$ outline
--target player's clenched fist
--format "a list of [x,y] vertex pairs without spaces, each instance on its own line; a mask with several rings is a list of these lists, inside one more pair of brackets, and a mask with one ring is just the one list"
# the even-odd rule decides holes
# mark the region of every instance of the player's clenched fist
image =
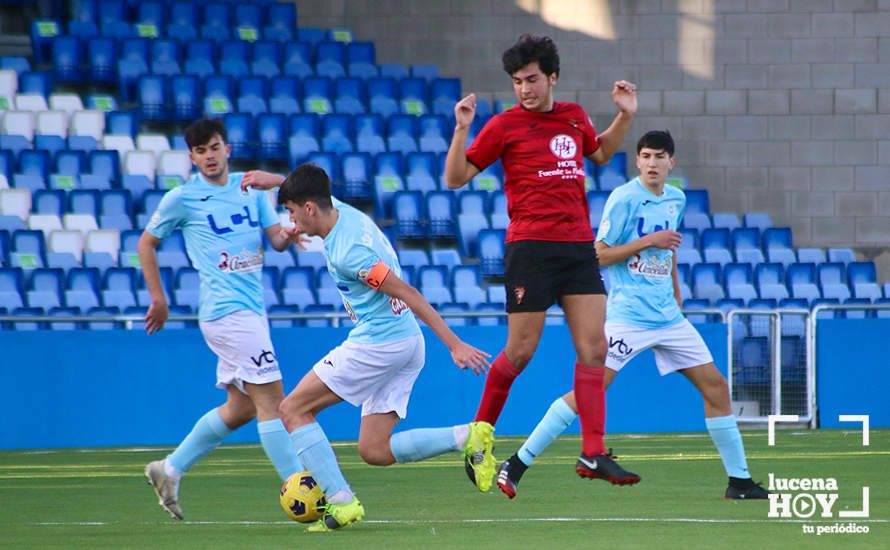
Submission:
[[472,93],[459,101],[456,105],[454,110],[455,114],[456,123],[459,128],[468,128],[474,119],[476,107],[476,95]]

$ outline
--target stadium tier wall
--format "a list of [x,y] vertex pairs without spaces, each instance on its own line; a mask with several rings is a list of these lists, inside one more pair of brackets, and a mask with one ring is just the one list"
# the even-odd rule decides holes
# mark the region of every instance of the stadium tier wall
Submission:
[[[7,386],[12,388],[0,403],[0,445],[1,449],[176,444],[189,432],[195,419],[224,400],[224,392],[214,388],[215,359],[195,328],[161,332],[148,339],[142,331],[54,331],[52,346],[47,346],[44,332],[0,332],[0,347],[3,351]],[[820,363],[818,401],[824,426],[838,427],[837,414],[871,414],[871,427],[890,427],[890,403],[886,399],[886,388],[890,386],[890,373],[867,358],[890,356],[890,319],[826,320],[818,338]],[[703,431],[702,399],[682,375],[659,376],[650,350],[624,369],[608,392],[608,433]],[[544,333],[536,356],[515,384],[497,427],[498,435],[528,434],[555,398],[570,389],[574,355],[566,326],[551,326]],[[482,391],[483,379],[453,366],[446,349],[426,328],[428,361],[416,384],[405,421],[397,429],[454,425],[471,419]],[[287,389],[292,388],[307,369],[344,338],[347,329],[315,328],[278,328],[271,331]],[[332,440],[354,440],[358,437],[359,409],[342,403],[323,413],[319,419]],[[493,353],[506,338],[506,326],[454,327],[461,338]],[[725,324],[697,325],[720,367],[725,373],[727,336]],[[256,427],[249,424],[231,436],[226,442],[257,443]],[[577,420],[567,432],[578,434]]]
[[[768,211],[779,225],[791,225],[796,246],[847,245],[872,258],[890,244],[890,2],[883,0],[479,0],[432,2],[421,0],[299,0],[300,25],[351,28],[358,39],[375,41],[379,63],[437,63],[441,74],[461,77],[464,91],[511,100],[510,82],[500,68],[500,54],[523,32],[546,34],[558,41],[562,68],[557,98],[579,101],[594,117],[598,127],[604,129],[615,112],[608,92],[614,79],[628,79],[639,84],[639,114],[629,134],[638,137],[645,129],[668,128],[678,140],[679,171],[695,186],[709,189],[712,211]],[[877,260],[883,276],[890,272],[890,252]]]

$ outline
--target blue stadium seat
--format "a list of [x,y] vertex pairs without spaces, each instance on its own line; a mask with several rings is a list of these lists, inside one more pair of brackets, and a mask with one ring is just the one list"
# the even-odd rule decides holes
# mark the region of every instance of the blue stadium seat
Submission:
[[281,271],[287,268],[297,266],[291,249],[287,249],[283,251],[275,251],[264,237],[264,267],[274,267]]
[[98,220],[100,196],[100,192],[96,190],[81,190],[68,191],[68,198],[67,211],[76,214],[89,214]]
[[396,100],[397,93],[396,82],[393,78],[387,77],[380,77],[376,78],[369,78],[367,88],[370,111],[386,118],[399,112],[399,105]]
[[[870,318],[872,312],[862,309],[851,308],[844,311],[844,318],[849,319],[861,319]],[[842,302],[846,305],[854,306],[858,305],[872,305],[872,300],[865,298],[850,298]]]
[[354,115],[366,113],[367,112],[364,83],[361,79],[352,77],[346,77],[342,78],[337,78],[334,83],[335,91],[334,108],[335,112]]
[[747,307],[751,309],[761,309],[765,310],[774,309],[777,307],[777,301],[773,299],[758,298],[749,302]]
[[120,181],[120,160],[117,151],[101,150],[93,150],[88,153],[87,157],[90,174],[104,178],[113,184]]
[[309,252],[305,251],[299,251],[296,255],[297,264],[300,266],[312,268],[315,272],[327,269],[327,262],[323,253],[316,251]]
[[828,248],[828,261],[833,262],[841,262],[847,265],[857,260],[854,253],[850,248]]
[[773,223],[771,217],[768,213],[756,212],[752,213],[746,213],[743,217],[744,227],[754,227],[758,229],[762,232],[769,228],[773,228]]
[[283,59],[284,63],[283,67],[284,75],[303,79],[314,75],[314,71],[312,67],[311,47],[308,43],[298,42],[287,42],[284,47]]
[[290,131],[289,134],[289,156],[291,164],[295,166],[305,161],[305,160],[310,153],[320,151],[320,145],[316,137],[319,132],[319,117],[313,113],[293,114],[289,120]]
[[503,258],[504,254],[504,246],[506,235],[505,230],[491,229],[484,229],[479,232],[478,240],[479,254],[481,262],[481,268],[483,276],[502,276],[504,272]]
[[817,280],[822,290],[823,295],[827,298],[837,298],[842,301],[850,297],[850,293],[846,277],[844,264],[839,262],[821,263],[816,265]]
[[339,155],[353,151],[352,138],[353,133],[352,120],[352,116],[345,114],[330,114],[322,118],[321,142],[323,151],[335,153]]
[[376,64],[376,56],[375,47],[373,42],[352,42],[346,45],[346,64],[348,76],[365,80],[378,76],[378,70]]
[[398,64],[379,64],[379,68],[380,76],[391,78],[398,80],[408,77],[409,75],[408,69],[404,65]]
[[604,207],[609,195],[609,192],[603,191],[588,191],[587,196],[588,204],[590,212],[590,219],[592,227],[597,228],[601,221]]
[[482,279],[481,270],[478,265],[458,265],[453,268],[451,276],[451,285],[455,300],[468,303],[474,309],[477,305],[486,301],[485,293],[482,289],[481,283]]
[[[337,310],[335,306],[330,304],[311,304],[306,307],[303,312],[308,313],[324,314],[329,313],[335,313]],[[317,318],[319,319],[308,319],[304,322],[306,327],[328,327],[332,326],[332,322],[327,319]]]
[[819,248],[799,248],[797,251],[798,261],[805,263],[810,263],[819,264],[827,262],[825,251]]
[[199,298],[199,276],[197,272],[194,268],[184,266],[179,268],[176,272],[175,284],[173,292],[176,305],[185,305],[190,307],[194,310],[198,310]]
[[421,78],[410,77],[401,79],[398,84],[399,92],[399,105],[401,113],[412,115],[420,115],[425,114],[430,111],[427,106],[428,102],[427,83],[425,79]]
[[43,64],[51,62],[52,54],[52,46],[56,37],[63,32],[58,22],[50,20],[33,19],[31,23],[30,33],[32,50],[35,64]]
[[262,6],[257,3],[238,3],[235,7],[234,15],[232,20],[232,24],[235,29],[252,29],[258,33],[262,28],[262,14],[265,10],[265,6]]
[[300,103],[302,94],[299,80],[296,77],[285,76],[272,78],[270,82],[269,111],[273,113],[280,113],[286,115],[296,114],[301,112]]
[[305,310],[307,306],[316,304],[316,299],[313,291],[314,285],[314,270],[310,267],[288,267],[282,272],[281,279],[281,287],[282,300],[284,304],[299,306],[300,310]]
[[692,287],[695,298],[707,300],[712,303],[725,297],[721,280],[721,265],[714,263],[701,263],[692,266],[692,279],[693,283]]
[[[186,54],[184,59],[183,70],[184,74],[195,76],[203,79],[215,74],[216,70],[215,59],[215,44],[208,40],[189,40],[186,45]],[[192,101],[198,101],[197,95]]]
[[396,152],[380,153],[374,157],[375,191],[375,206],[378,216],[392,218],[392,197],[395,192],[404,190],[404,184],[401,175],[403,171],[403,159],[401,154]]
[[461,91],[460,80],[456,78],[434,78],[430,84],[430,94],[433,113],[441,115],[449,116],[453,114],[455,105],[461,98]]
[[354,123],[356,131],[356,150],[373,155],[387,151],[383,136],[383,130],[384,126],[383,119],[380,114],[362,114],[354,116]]
[[346,76],[345,66],[346,64],[346,47],[342,42],[326,41],[322,41],[317,44],[315,49],[316,57],[315,70],[317,75],[332,78],[330,79],[340,78]]
[[308,77],[303,80],[303,108],[304,112],[313,113],[320,115],[324,115],[333,112],[333,107],[332,84],[330,79],[326,77]]
[[165,36],[176,37],[183,42],[187,42],[197,38],[197,11],[198,3],[186,2],[174,2],[169,4],[169,23],[167,26]]
[[149,72],[148,40],[144,38],[131,38],[123,40],[120,44],[117,67],[117,78],[122,101],[127,102],[134,100],[137,92],[136,88],[139,78]]
[[64,293],[66,306],[71,307],[78,307],[83,311],[87,311],[91,308],[99,306],[99,271],[94,268],[73,268],[68,271],[66,284]]
[[117,82],[117,48],[114,39],[106,37],[93,37],[87,42],[86,53],[86,57],[89,68],[89,76],[90,82],[98,84],[112,84]]
[[873,301],[882,297],[881,289],[876,282],[876,270],[873,262],[860,262],[852,262],[847,265],[847,277],[849,285],[853,292],[854,298],[864,298]]
[[218,73],[222,75],[231,76],[232,78],[239,79],[249,74],[249,64],[248,43],[243,41],[225,40],[221,45],[218,68]]
[[434,265],[418,265],[417,280],[418,289],[426,296],[428,290],[444,288],[448,288],[447,279],[447,270],[444,266]]
[[172,114],[172,118],[177,121],[185,122],[195,120],[201,116],[202,108],[200,101],[201,94],[199,77],[187,74],[173,76],[170,80],[172,105],[173,109]]
[[[33,149],[38,149],[47,150],[52,157],[56,157],[60,151],[67,149],[65,138],[58,135],[42,135],[38,134],[34,136],[33,145]],[[6,158],[0,161],[0,174],[7,175],[5,168],[6,164]],[[7,138],[15,137],[17,136],[0,136],[0,143],[2,143],[4,137]],[[6,149],[4,145],[0,145],[0,149]],[[4,155],[9,151],[4,151]]]
[[271,3],[267,8],[267,24],[263,29],[263,37],[267,40],[272,40],[280,42],[289,42],[295,38],[294,30],[297,24],[296,4],[292,3]]
[[456,218],[455,197],[454,193],[450,191],[434,191],[426,193],[426,209],[430,220],[429,231],[430,238],[445,238],[449,239],[453,238],[457,235],[455,222]]
[[745,263],[730,263],[724,266],[723,274],[726,292],[727,296],[732,299],[738,299],[742,300],[746,303],[758,297],[757,291],[753,285],[752,269],[750,265]]
[[432,248],[430,252],[431,265],[439,265],[443,266],[453,275],[452,271],[454,267],[461,265],[462,261],[459,253],[456,248]]
[[741,250],[760,250],[760,233],[758,229],[754,228],[737,228],[732,230],[731,236],[733,249],[737,253]]
[[[59,318],[70,318],[81,314],[80,309],[73,307],[52,307],[48,309],[47,314],[52,317]],[[80,324],[72,321],[60,321],[56,322],[48,322],[47,325],[50,330],[73,330],[80,328]]]
[[792,249],[792,240],[791,229],[786,227],[781,228],[770,228],[763,230],[762,239],[762,245],[764,249],[768,251],[775,248],[788,249]]
[[253,59],[250,64],[250,69],[252,74],[268,78],[273,78],[281,75],[281,50],[280,45],[276,42],[256,42],[253,48]]
[[[605,165],[597,166],[597,180],[599,183],[599,189],[605,191],[610,191],[625,183],[627,179],[626,164],[627,166],[627,155],[623,152],[616,152]],[[687,215],[690,211],[688,201],[688,193],[687,196]]]
[[789,297],[788,291],[785,284],[784,267],[782,264],[774,263],[766,263],[755,266],[754,277],[756,286],[761,299],[770,299],[781,300]]
[[816,272],[814,264],[804,263],[794,263],[789,265],[786,271],[786,283],[791,292],[791,297],[799,299],[805,299],[810,303],[822,297],[819,289],[816,285]]
[[52,43],[52,58],[53,72],[55,80],[59,82],[77,84],[81,83],[83,72],[81,71],[82,55],[82,46],[80,41],[77,37],[71,36],[58,36]]
[[26,174],[38,176],[45,181],[49,178],[50,156],[48,151],[40,150],[24,150],[19,154],[18,163],[18,174]]
[[228,144],[231,145],[231,154],[233,159],[249,159],[254,157],[255,131],[253,126],[254,120],[248,113],[228,113],[223,116],[223,120],[227,130],[228,140]]
[[436,161],[435,156],[431,153],[408,153],[405,158],[407,167],[406,174],[406,186],[408,190],[426,192],[437,190],[436,175],[435,177],[434,168]]
[[37,268],[32,271],[26,290],[25,296],[28,307],[35,307],[45,309],[62,306],[62,298],[64,274],[62,269],[54,268]]
[[278,278],[279,271],[277,267],[265,266],[262,271],[262,280],[264,304],[268,307],[281,304],[281,301],[278,293],[279,285]]
[[395,214],[396,224],[396,234],[397,238],[406,239],[419,239],[426,238],[427,234],[426,227],[427,226],[423,208],[423,194],[419,191],[398,191],[393,194],[393,210]]
[[232,77],[227,75],[215,75],[204,79],[204,107],[207,114],[217,116],[227,113],[232,112],[234,108],[234,83]]
[[335,282],[327,270],[319,270],[315,276],[315,285],[318,305],[328,305],[338,309],[342,306],[342,298],[336,286]]
[[686,208],[686,214],[694,212],[698,213],[709,214],[709,201],[708,192],[705,190],[686,190],[685,193],[687,201]]
[[44,189],[36,191],[32,195],[32,214],[52,214],[58,216],[60,219],[64,211],[65,201],[64,191],[58,190],[49,190]]
[[461,214],[475,214],[486,215],[488,211],[487,200],[488,198],[486,193],[481,191],[466,191],[458,194],[458,209]]
[[[231,36],[229,30],[231,28],[231,6],[228,4],[204,4],[202,11],[202,19],[203,24],[200,27],[200,35],[202,38],[209,39],[219,42],[228,40]],[[221,55],[221,59],[225,59],[225,55]]]
[[[23,151],[32,149],[32,145],[27,136],[21,135],[16,135],[2,134],[0,137],[0,150],[10,153],[13,158],[19,155]],[[7,159],[4,159],[4,167],[9,167],[10,165]]]
[[436,153],[446,153],[450,143],[451,136],[450,132],[447,128],[448,125],[446,116],[440,115],[422,115],[419,120],[420,128],[418,143],[420,151]]
[[269,324],[271,328],[288,328],[298,326],[303,326],[301,320],[297,319],[277,319],[273,318],[274,315],[283,314],[296,314],[300,312],[300,308],[296,305],[277,304],[269,307],[267,309],[269,316]]
[[268,112],[268,107],[266,102],[267,92],[266,88],[267,82],[266,77],[256,76],[246,76],[238,79],[238,94],[236,102],[238,112],[251,114],[254,118],[259,114]]
[[268,160],[287,160],[287,145],[286,141],[287,129],[287,120],[285,114],[273,113],[261,114],[257,117],[257,131],[259,139],[259,154],[260,158]]
[[134,112],[130,111],[107,111],[105,114],[105,135],[119,135],[128,136],[134,140],[139,130],[139,124]]
[[739,385],[765,385],[770,383],[770,355],[768,345],[768,339],[764,337],[747,337],[742,340],[739,350],[738,372],[735,378],[735,383]]
[[742,226],[740,221],[738,215],[733,212],[715,212],[712,216],[712,226],[715,228],[724,228],[733,232]]
[[692,212],[684,215],[681,226],[682,228],[693,229],[700,232],[711,229],[711,222],[710,218],[707,214]]
[[139,24],[146,25],[153,25],[159,34],[164,29],[166,24],[165,9],[165,3],[161,1],[139,1],[137,9],[137,13],[135,21]]
[[117,307],[122,310],[128,307],[133,307],[138,305],[135,297],[137,276],[134,268],[124,268],[112,267],[107,270],[104,275],[101,293],[101,300],[104,307]]
[[344,184],[344,199],[369,199],[373,197],[371,182],[373,180],[372,171],[372,163],[371,156],[367,153],[358,152],[360,153],[347,153],[341,156],[341,172]]
[[171,39],[156,39],[151,41],[150,52],[150,68],[152,73],[159,75],[175,75],[181,73],[181,68],[180,63],[181,55],[179,42]]
[[148,121],[164,121],[168,119],[167,106],[169,102],[165,77],[154,75],[143,75],[138,79],[137,86],[137,100],[139,104],[141,118]]
[[[45,314],[44,308],[32,307],[34,308],[27,307],[23,308],[17,308],[10,313],[14,316],[24,317],[41,316]],[[44,328],[46,323],[30,321],[15,321],[11,324],[13,325],[13,330],[21,331],[22,330],[40,330]]]
[[[172,297],[174,296],[173,291],[173,282],[175,278],[174,271],[168,267],[162,267],[159,269],[161,282],[161,286],[169,303],[173,303]],[[149,307],[151,303],[151,299],[149,294],[143,277],[140,270],[137,270],[137,276],[138,280],[136,293],[137,301],[140,307]]]
[[18,93],[23,94],[38,94],[49,98],[51,86],[51,78],[49,72],[37,71],[32,71],[19,74],[18,80]]

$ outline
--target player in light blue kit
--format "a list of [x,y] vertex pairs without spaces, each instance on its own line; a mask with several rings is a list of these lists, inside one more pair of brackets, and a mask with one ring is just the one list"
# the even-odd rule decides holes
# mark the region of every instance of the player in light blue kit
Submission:
[[[607,266],[611,286],[608,298],[605,331],[608,344],[604,389],[608,386],[627,362],[646,349],[653,349],[660,375],[680,372],[689,379],[703,396],[707,429],[720,455],[730,481],[724,495],[728,499],[766,499],[768,494],[749,474],[742,439],[732,412],[727,382],[717,368],[701,336],[682,314],[680,307],[682,302],[676,264],[676,250],[682,238],[677,229],[685,211],[685,194],[680,190],[664,183],[675,162],[673,138],[667,131],[650,131],[638,141],[636,163],[641,175],[614,190],[607,200],[596,239],[596,250],[601,266]],[[570,393],[555,401],[518,452],[500,466],[497,484],[510,499],[515,497],[519,481],[533,461],[577,416],[574,394]]]
[[[400,278],[401,270],[396,254],[387,238],[369,217],[354,208],[331,197],[330,181],[324,170],[312,164],[303,164],[290,173],[279,189],[278,202],[286,207],[297,228],[308,235],[317,235],[323,238],[328,267],[355,326],[342,344],[331,351],[308,372],[281,405],[282,417],[301,460],[325,492],[327,503],[324,517],[310,527],[309,531],[329,531],[361,520],[365,512],[340,470],[331,445],[315,417],[322,410],[344,400],[363,409],[358,445],[359,453],[366,463],[381,466],[421,460],[450,451],[465,451],[479,445],[478,439],[491,436],[481,422],[442,428],[409,430],[392,435],[393,427],[406,415],[407,405],[413,385],[424,364],[426,344],[414,315],[428,325],[448,348],[456,365],[483,374],[487,368],[489,355],[461,341],[420,293]],[[273,178],[266,178],[254,186],[268,188],[279,183]]]
[[184,517],[178,499],[180,478],[195,462],[219,445],[228,434],[256,417],[262,446],[283,480],[302,469],[277,410],[284,397],[280,371],[270,337],[262,289],[263,234],[278,252],[301,240],[294,228],[282,229],[267,192],[254,190],[243,192],[240,184],[275,176],[264,172],[228,173],[228,159],[231,148],[226,142],[226,130],[220,119],[203,119],[191,123],[184,132],[191,159],[199,172],[182,185],[165,194],[138,243],[138,254],[151,301],[144,325],[149,335],[161,329],[168,317],[168,306],[161,283],[156,250],[161,241],[177,229],[182,229],[188,255],[200,278],[199,322],[206,343],[218,357],[216,386],[227,391],[227,401],[203,416],[173,453],[146,466],[145,473],[158,496],[160,505],[176,519]]

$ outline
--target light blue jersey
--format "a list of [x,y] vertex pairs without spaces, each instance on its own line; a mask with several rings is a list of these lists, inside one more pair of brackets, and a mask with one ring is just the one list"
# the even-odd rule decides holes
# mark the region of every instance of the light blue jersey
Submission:
[[[624,262],[606,267],[611,285],[607,303],[607,320],[647,328],[660,328],[670,326],[683,320],[682,312],[674,297],[672,276],[673,260],[673,251],[650,247],[630,257]],[[686,201],[685,194],[678,188],[666,184],[662,196],[653,195],[637,177],[612,191],[605,205],[603,215],[596,238],[611,247],[627,244],[653,232],[668,229],[677,231],[685,210]]]
[[390,271],[401,278],[401,270],[396,253],[387,238],[372,220],[362,212],[332,197],[335,208],[339,211],[338,220],[330,232],[324,239],[324,247],[330,273],[342,298],[345,307],[356,326],[350,332],[347,340],[357,343],[384,343],[420,333],[420,329],[413,314],[404,302],[376,290]]
[[193,176],[183,185],[166,192],[145,230],[162,240],[176,229],[182,229],[188,255],[200,278],[199,318],[203,321],[210,321],[238,311],[249,310],[265,316],[262,282],[263,252],[262,245],[263,230],[280,222],[265,191],[250,189],[246,194],[239,189],[243,173],[231,173],[225,186],[210,184],[199,174]]

